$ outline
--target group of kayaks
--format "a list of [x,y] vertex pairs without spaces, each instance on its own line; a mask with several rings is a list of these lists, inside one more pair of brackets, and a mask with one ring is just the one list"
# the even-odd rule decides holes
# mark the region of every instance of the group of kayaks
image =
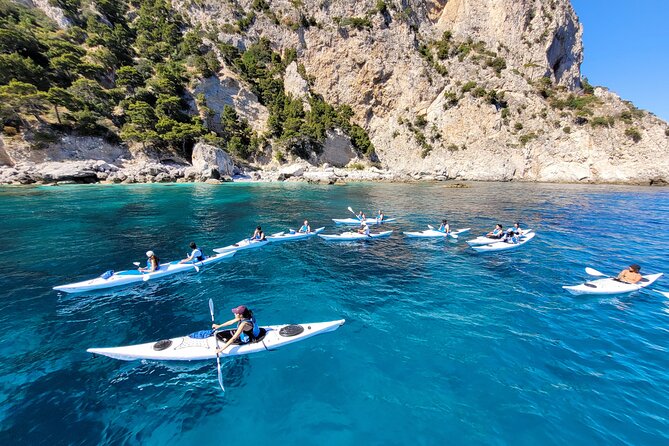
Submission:
[[[291,230],[270,235],[263,240],[245,239],[231,245],[214,249],[215,255],[193,263],[183,263],[176,261],[161,264],[157,270],[152,272],[141,272],[137,270],[110,272],[94,279],[53,287],[58,291],[69,293],[80,293],[145,282],[183,272],[197,272],[204,268],[233,257],[238,251],[258,249],[271,243],[304,240],[317,236],[327,241],[353,241],[388,238],[392,234],[392,230],[376,232],[348,231],[338,234],[322,234],[325,228],[321,227],[309,232],[298,232]],[[153,360],[200,360],[218,358],[216,332],[199,332],[184,336],[135,345],[107,348],[89,348],[88,352],[122,360],[148,359]],[[228,347],[220,356],[233,356],[271,350],[321,334],[333,331],[345,324],[344,319],[325,322],[266,326],[261,328],[261,335],[255,342]],[[663,274],[659,273],[644,276],[641,282],[634,284],[621,283],[611,276],[574,286],[562,287],[573,294],[616,294],[629,293],[651,285]],[[516,234],[512,243],[487,236],[480,236],[466,241],[475,252],[491,252],[517,249],[537,236],[533,230],[529,229]],[[445,232],[428,225],[428,230],[403,232],[408,239],[448,239],[457,240],[460,236],[469,232],[471,227]],[[395,222],[396,218],[375,218],[362,220],[358,218],[332,219],[338,225],[375,226]],[[592,275],[604,275],[587,267],[585,271]],[[223,386],[219,364],[219,383]],[[213,304],[210,299],[210,309],[213,317]]]

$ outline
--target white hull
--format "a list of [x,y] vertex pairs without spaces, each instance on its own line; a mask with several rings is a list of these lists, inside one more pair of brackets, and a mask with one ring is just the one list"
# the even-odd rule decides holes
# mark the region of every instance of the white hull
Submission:
[[[479,236],[479,237],[466,241],[471,246],[478,246],[491,244],[498,243],[500,239],[491,238],[484,236]],[[532,229],[523,230],[523,234],[520,239],[527,237],[532,231]]]
[[351,232],[345,232],[341,234],[335,235],[327,235],[319,234],[318,236],[328,241],[351,241],[366,240],[380,238],[385,238],[390,236],[393,231],[386,231],[378,233],[367,235]]
[[612,278],[608,278],[600,279],[573,286],[563,286],[562,288],[575,295],[590,294],[608,295],[617,294],[624,294],[633,292],[646,287],[653,283],[663,275],[663,273],[654,274],[643,276],[642,281],[636,284],[629,284],[617,281]]
[[150,273],[143,273],[136,270],[119,271],[115,273],[108,279],[104,279],[100,277],[80,282],[53,287],[54,290],[69,293],[78,293],[99,290],[128,285],[149,281],[184,272],[195,272],[194,264],[200,268],[216,263],[229,258],[235,254],[235,250],[226,253],[213,256],[208,258],[201,262],[197,262],[189,264],[181,264],[177,261],[161,264],[158,270]]
[[326,227],[322,227],[316,229],[311,232],[307,233],[297,233],[299,232],[291,233],[281,233],[276,235],[268,236],[267,238],[271,243],[290,241],[295,241],[310,238],[318,234],[323,231]]
[[403,232],[409,238],[441,238],[452,237],[453,235],[457,235],[468,232],[472,228],[465,228],[452,231],[448,234],[437,230],[431,229],[423,231],[415,232]]
[[478,252],[493,252],[510,250],[519,248],[520,247],[529,241],[533,239],[536,234],[533,232],[521,237],[519,242],[517,243],[497,242],[490,244],[478,246],[474,246],[471,248]]
[[[184,361],[212,359],[216,358],[216,340],[213,335],[203,339],[194,339],[187,336],[184,336],[158,342],[170,345],[162,350],[155,350],[156,342],[119,347],[107,348],[88,348],[87,352],[127,361],[140,359],[159,360],[167,361],[176,360]],[[301,324],[304,330],[299,334],[292,336],[285,336],[280,333],[281,329],[289,325],[279,325],[262,327],[268,331],[263,339],[258,342],[240,345],[231,345],[220,355],[221,357],[242,355],[259,352],[266,350],[274,350],[286,345],[307,339],[316,335],[337,330],[345,321],[345,319],[327,322]]]
[[245,239],[237,243],[221,248],[217,248],[212,251],[220,253],[252,249],[257,249],[262,247],[268,244],[270,242],[267,240],[253,240]]
[[394,222],[397,218],[384,218],[381,222],[375,218],[369,218],[362,220],[355,218],[348,218],[344,219],[332,219],[336,225],[362,225],[364,222],[368,225],[378,225],[386,223]]

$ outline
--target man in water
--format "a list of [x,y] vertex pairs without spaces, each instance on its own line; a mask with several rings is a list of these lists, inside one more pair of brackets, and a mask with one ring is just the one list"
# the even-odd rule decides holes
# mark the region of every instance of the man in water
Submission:
[[639,282],[643,278],[639,272],[641,267],[637,264],[632,264],[626,269],[620,272],[616,279],[617,280],[625,283],[634,284]]
[[179,263],[183,264],[184,263],[189,263],[200,262],[204,260],[205,260],[205,258],[201,250],[196,246],[195,242],[191,242],[190,245],[189,245],[192,251],[190,255],[185,259],[181,260]]

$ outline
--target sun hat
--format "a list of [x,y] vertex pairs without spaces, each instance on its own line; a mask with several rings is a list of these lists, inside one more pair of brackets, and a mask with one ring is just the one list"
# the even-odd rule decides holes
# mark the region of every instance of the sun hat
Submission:
[[150,250],[146,252],[146,256],[150,258],[150,257],[154,256],[154,252]]

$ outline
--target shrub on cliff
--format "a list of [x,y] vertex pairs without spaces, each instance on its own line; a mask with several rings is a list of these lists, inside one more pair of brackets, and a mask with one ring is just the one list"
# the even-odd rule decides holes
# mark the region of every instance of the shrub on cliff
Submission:
[[626,128],[625,135],[631,139],[636,143],[637,143],[642,140],[642,136],[638,129],[634,127]]

